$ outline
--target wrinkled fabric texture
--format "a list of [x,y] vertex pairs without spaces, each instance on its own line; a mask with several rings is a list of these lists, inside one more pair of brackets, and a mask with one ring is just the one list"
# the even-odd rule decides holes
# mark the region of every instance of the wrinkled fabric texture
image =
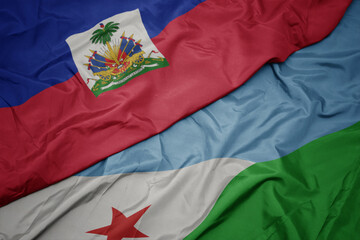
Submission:
[[99,236],[86,232],[110,224],[112,207],[122,212],[127,216],[149,205],[150,207],[135,227],[154,240],[175,239],[182,239],[195,229],[207,215],[225,186],[241,171],[252,165],[252,162],[239,159],[212,159],[186,168],[168,171],[109,175],[100,177],[85,177],[73,176],[55,185],[18,200],[0,209],[0,240],[28,240],[32,239],[43,240],[61,240],[80,239],[84,240],[99,239]]
[[163,132],[114,155],[83,171],[78,175],[87,176],[97,176],[127,172],[165,171],[192,165],[208,159],[220,157],[232,157],[246,159],[256,162],[268,161],[287,155],[309,142],[325,135],[338,131],[356,123],[360,120],[360,73],[358,69],[360,58],[360,27],[360,1],[355,1],[350,6],[345,15],[335,30],[323,41],[295,52],[283,63],[266,64],[245,84],[228,95],[175,124]]
[[[0,188],[0,205],[4,205],[12,201],[63,179],[111,155],[162,131],[183,118],[229,93],[244,83],[268,61],[275,62],[283,61],[293,52],[322,39],[332,31],[340,20],[351,1],[328,0],[324,1],[314,0],[290,1],[280,0],[271,2],[243,0],[233,1],[207,0],[169,23],[161,33],[152,39],[156,46],[169,62],[169,66],[146,73],[118,89],[104,93],[96,98],[91,94],[78,74],[66,81],[50,87],[31,98],[22,105],[0,109],[0,134],[7,137],[1,139],[1,165],[0,180],[3,184]],[[77,31],[84,30],[77,25]]]
[[223,192],[207,217],[196,230],[189,235],[185,240],[196,239],[221,239],[225,240],[242,239],[300,239],[358,239],[360,235],[359,223],[360,219],[360,191],[358,187],[360,180],[360,122],[344,130],[323,137],[312,142],[284,157],[276,160],[255,164],[242,172],[232,180]]
[[[228,156],[241,157],[259,162],[275,159],[286,155],[314,139],[345,128],[360,120],[360,90],[358,65],[360,54],[360,14],[360,1],[353,1],[339,25],[329,37],[314,45],[298,51],[281,64],[267,64],[245,84],[234,92],[176,124],[164,132],[131,147],[84,171],[79,175],[103,177],[73,177],[16,201],[0,209],[0,237],[7,239],[15,235],[14,239],[31,239],[37,237],[47,239],[57,226],[66,227],[66,234],[71,234],[68,229],[77,230],[86,237],[97,239],[102,237],[84,232],[109,224],[111,220],[111,207],[116,207],[128,216],[144,207],[149,203],[136,197],[149,188],[136,191],[124,182],[141,173],[123,174],[118,173],[149,172],[143,175],[154,175],[150,182],[164,187],[164,194],[168,198],[159,199],[159,205],[166,205],[177,200],[182,201],[183,210],[190,211],[189,196],[180,191],[186,179],[196,186],[198,178],[206,172],[208,181],[201,193],[213,188],[218,182],[209,185],[209,180],[220,167],[216,166],[209,172],[197,169],[195,176],[152,172],[183,168],[215,157]],[[233,199],[234,207],[241,207],[234,214],[243,224],[223,233],[230,234],[238,229],[244,231],[238,234],[249,233],[243,238],[265,239],[356,239],[360,234],[356,225],[358,221],[359,192],[355,186],[359,185],[356,161],[352,163],[349,159],[356,157],[356,152],[348,148],[358,143],[359,131],[352,127],[354,132],[340,135],[352,135],[354,141],[343,141],[341,136],[333,138],[338,143],[344,142],[347,156],[328,158],[320,161],[313,156],[297,158],[290,156],[270,162],[256,164],[238,176],[230,186],[242,184]],[[181,236],[197,227],[188,223],[200,224],[210,210],[207,206],[205,211],[188,221]],[[209,227],[200,228],[192,236],[211,234],[218,229],[214,224]],[[168,215],[157,208],[155,212],[148,210],[147,214],[155,214],[154,219],[161,222],[156,213]],[[232,213],[225,207],[219,210],[220,217]],[[141,219],[140,227],[153,221],[145,216]],[[111,195],[111,189],[116,191],[120,188],[128,193]],[[168,234],[161,239],[176,239],[176,234]],[[226,239],[226,235],[220,233],[218,237],[208,237],[212,239]],[[220,218],[224,221],[217,221],[221,225],[226,223],[225,218]],[[322,175],[317,173],[324,173],[323,168],[330,171]],[[223,158],[218,165],[226,164]],[[175,188],[172,183],[181,181]],[[86,212],[88,202],[91,210]],[[205,222],[214,223],[214,218]],[[216,201],[209,198],[202,201]],[[191,191],[191,196],[198,196]],[[175,172],[183,172],[186,168]],[[92,214],[97,217],[88,218]],[[95,224],[88,227],[89,222]],[[322,223],[324,228],[319,230]],[[336,143],[333,149],[338,148]]]
[[131,1],[127,0],[120,2],[116,0],[96,1],[81,0],[77,1],[65,0],[36,1],[26,2],[16,0],[4,2],[0,7],[0,21],[4,23],[0,27],[0,42],[2,55],[7,56],[0,61],[0,107],[8,107],[22,104],[34,95],[51,86],[66,81],[78,72],[65,39],[74,34],[87,30],[99,21],[122,12],[139,9],[148,34],[152,38],[158,35],[169,22],[195,7],[202,0],[169,0],[165,1],[157,0],[148,1],[144,0]]

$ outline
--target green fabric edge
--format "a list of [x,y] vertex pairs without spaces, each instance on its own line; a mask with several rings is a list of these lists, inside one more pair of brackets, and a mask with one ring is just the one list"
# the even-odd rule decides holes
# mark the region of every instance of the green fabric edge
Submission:
[[356,124],[343,130],[325,136],[311,142],[292,153],[284,157],[274,160],[255,164],[238,174],[225,188],[207,217],[196,229],[185,238],[186,240],[197,239],[225,240],[246,239],[292,239],[306,240],[317,239],[360,239],[360,121]]

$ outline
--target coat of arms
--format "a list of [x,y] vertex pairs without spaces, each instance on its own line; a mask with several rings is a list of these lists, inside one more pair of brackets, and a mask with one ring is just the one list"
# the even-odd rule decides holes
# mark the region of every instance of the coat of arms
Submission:
[[[78,44],[83,51],[72,51],[73,57],[80,74],[93,93],[97,96],[106,91],[118,88],[134,78],[149,71],[163,67],[168,66],[168,62],[155,47],[146,33],[146,31],[142,24],[139,13],[136,9],[135,11],[119,14],[101,23],[87,32],[74,35],[67,39],[67,41],[71,49],[77,49]],[[78,42],[86,42],[90,41],[90,47]],[[123,18],[124,24],[120,23]],[[81,59],[81,53],[83,54]]]

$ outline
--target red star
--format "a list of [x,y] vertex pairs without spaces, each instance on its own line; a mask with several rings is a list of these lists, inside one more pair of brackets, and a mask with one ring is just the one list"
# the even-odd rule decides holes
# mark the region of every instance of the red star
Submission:
[[130,217],[126,217],[123,213],[112,207],[113,216],[111,225],[106,226],[104,227],[86,232],[89,233],[108,236],[107,240],[120,240],[124,238],[144,238],[148,236],[137,230],[134,226],[137,222],[147,210],[151,206],[148,206],[132,215]]

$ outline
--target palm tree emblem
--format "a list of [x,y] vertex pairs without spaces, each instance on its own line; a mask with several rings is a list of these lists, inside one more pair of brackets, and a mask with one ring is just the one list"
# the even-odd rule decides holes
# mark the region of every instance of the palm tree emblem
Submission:
[[[88,49],[92,54],[84,56],[89,59],[83,65],[87,66],[87,70],[92,72],[92,77],[87,77],[87,84],[92,83],[91,91],[97,96],[103,92],[120,87],[135,77],[154,69],[167,66],[168,64],[165,58],[157,51],[150,48],[146,58],[141,39],[135,41],[133,33],[128,37],[125,36],[125,30],[121,35],[116,32],[119,30],[119,23],[113,22],[112,21],[105,24],[101,23],[99,28],[92,32],[90,40],[91,44],[98,44],[102,46],[94,46],[94,50]],[[157,58],[151,57],[152,52],[159,56]],[[149,42],[146,43],[149,47]]]
[[120,24],[118,23],[110,22],[105,25],[105,27],[101,22],[100,25],[101,29],[99,29],[95,30],[92,34],[92,36],[90,39],[92,43],[96,44],[100,42],[101,43],[107,46],[108,50],[109,50],[111,59],[116,62],[117,65],[121,65],[120,64],[117,58],[117,54],[114,51],[109,43],[111,40],[111,38],[115,32],[119,29],[118,25]]

